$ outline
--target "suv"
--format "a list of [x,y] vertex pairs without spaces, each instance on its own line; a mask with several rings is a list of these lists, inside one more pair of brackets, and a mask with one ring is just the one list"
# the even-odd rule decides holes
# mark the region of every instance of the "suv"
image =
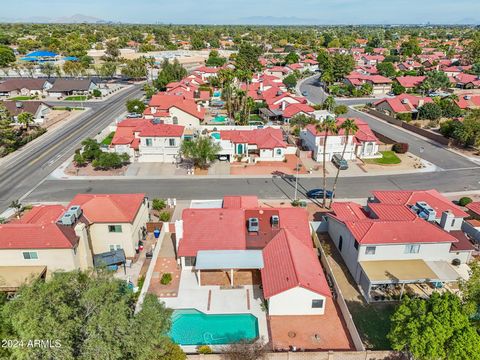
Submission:
[[348,164],[347,162],[342,156],[338,154],[334,154],[332,158],[332,162],[337,168],[341,170],[345,170],[348,169]]

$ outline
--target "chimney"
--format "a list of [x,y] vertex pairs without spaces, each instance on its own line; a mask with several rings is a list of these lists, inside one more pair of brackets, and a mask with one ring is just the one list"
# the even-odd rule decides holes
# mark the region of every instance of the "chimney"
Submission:
[[285,111],[286,106],[286,102],[284,101],[282,101],[282,103],[281,107],[282,111]]
[[264,81],[260,82],[260,91],[262,91],[263,93],[264,87],[263,82]]
[[418,107],[422,107],[424,104],[424,100],[423,99],[419,99],[418,103]]
[[201,110],[201,108],[200,104],[197,104],[197,112],[200,112]]
[[452,230],[457,230],[459,229],[455,229],[455,218],[452,212],[448,210],[442,213],[440,221],[440,225],[444,230],[448,232]]

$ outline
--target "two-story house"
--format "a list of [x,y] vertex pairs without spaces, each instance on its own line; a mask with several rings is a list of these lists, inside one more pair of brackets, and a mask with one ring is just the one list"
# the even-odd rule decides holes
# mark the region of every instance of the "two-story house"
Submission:
[[400,298],[407,285],[428,283],[437,284],[455,282],[463,274],[456,267],[469,262],[473,249],[473,245],[461,230],[463,219],[467,214],[434,190],[426,191],[376,191],[365,207],[352,202],[343,203],[339,202],[333,204],[333,213],[327,216],[328,232],[333,242],[343,258],[348,269],[367,301],[379,300],[378,290],[390,286],[400,286]]
[[[27,275],[38,276],[49,275],[53,272],[61,270],[68,271],[79,269],[84,270],[93,266],[92,257],[87,231],[88,225],[84,217],[78,214],[78,222],[71,224],[66,224],[59,221],[70,209],[60,205],[39,205],[25,212],[19,219],[15,219],[5,224],[0,224],[0,268],[8,267],[14,272],[18,272]],[[4,286],[6,291],[15,291],[14,284],[9,284],[10,275],[6,274],[4,279],[0,281],[0,291]]]
[[123,249],[126,257],[129,258],[134,258],[139,245],[139,241],[142,240],[143,228],[149,220],[149,204],[145,194],[78,194],[71,201],[69,207],[74,206],[79,206],[88,225],[88,232],[90,239],[93,254],[98,254]]
[[110,146],[117,153],[128,153],[134,161],[143,162],[164,162],[171,163],[179,161],[181,144],[183,140],[185,126],[157,123],[151,120],[141,119],[125,119],[117,125],[116,131]]
[[[367,123],[359,119],[354,119],[358,129],[355,134],[349,134],[348,137],[343,129],[339,130],[338,134],[330,134],[326,135],[324,131],[318,131],[314,124],[307,125],[300,133],[300,138],[302,142],[302,146],[313,152],[311,158],[322,163],[323,159],[324,144],[326,140],[326,160],[330,162],[334,154],[342,154],[346,143],[344,159],[349,160],[353,160],[357,157],[362,158],[371,158],[382,157],[379,153],[379,141],[370,128]],[[340,126],[346,120],[340,117],[337,121],[337,126]]]

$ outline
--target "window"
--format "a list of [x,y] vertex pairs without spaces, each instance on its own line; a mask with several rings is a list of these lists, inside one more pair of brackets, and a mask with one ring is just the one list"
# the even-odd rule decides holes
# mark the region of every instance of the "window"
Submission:
[[175,115],[172,119],[173,120],[173,124],[176,125],[178,124],[178,119]]
[[358,250],[359,244],[355,239],[354,244],[354,248]]
[[122,226],[120,225],[108,225],[108,228],[109,232],[117,233],[121,233],[122,231]]
[[172,146],[176,146],[176,142],[175,139],[170,138],[169,141],[169,146],[174,147]]
[[455,224],[455,219],[456,218],[452,219],[451,227],[453,227]]
[[323,308],[323,304],[324,300],[322,299],[315,299],[313,300],[312,301],[312,308]]
[[365,252],[366,255],[375,255],[376,249],[376,247],[374,246],[367,246]]
[[146,138],[146,146],[152,146],[153,144],[153,142],[151,138]]
[[34,260],[38,259],[38,255],[37,252],[23,252],[23,258],[27,260]]
[[282,149],[276,149],[276,154],[278,155],[282,155]]
[[121,245],[109,245],[110,251],[120,250],[122,249]]
[[343,241],[343,239],[341,235],[339,239],[339,243],[338,247],[340,252],[342,251]]
[[406,245],[405,248],[405,253],[410,254],[414,254],[419,253],[420,245]]

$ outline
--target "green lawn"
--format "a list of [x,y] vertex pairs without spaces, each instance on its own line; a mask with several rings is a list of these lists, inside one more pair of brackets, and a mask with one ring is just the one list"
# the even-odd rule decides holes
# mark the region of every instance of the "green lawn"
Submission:
[[87,100],[87,96],[69,96],[64,99],[66,101],[85,101]]
[[22,101],[35,99],[35,96],[18,96],[16,97],[11,98],[8,100],[15,101]]
[[386,350],[390,349],[390,343],[386,336],[390,329],[390,318],[394,311],[396,305],[392,304],[364,304],[356,301],[354,302],[349,302],[348,307],[358,331],[367,349],[376,350]]
[[382,153],[381,151],[382,157],[383,158],[373,159],[366,159],[365,161],[366,163],[382,165],[386,165],[397,164],[401,163],[401,159],[396,155],[394,151],[383,151]]
[[111,132],[108,136],[103,139],[101,143],[102,145],[106,145],[106,146],[110,145],[115,134],[115,132]]

